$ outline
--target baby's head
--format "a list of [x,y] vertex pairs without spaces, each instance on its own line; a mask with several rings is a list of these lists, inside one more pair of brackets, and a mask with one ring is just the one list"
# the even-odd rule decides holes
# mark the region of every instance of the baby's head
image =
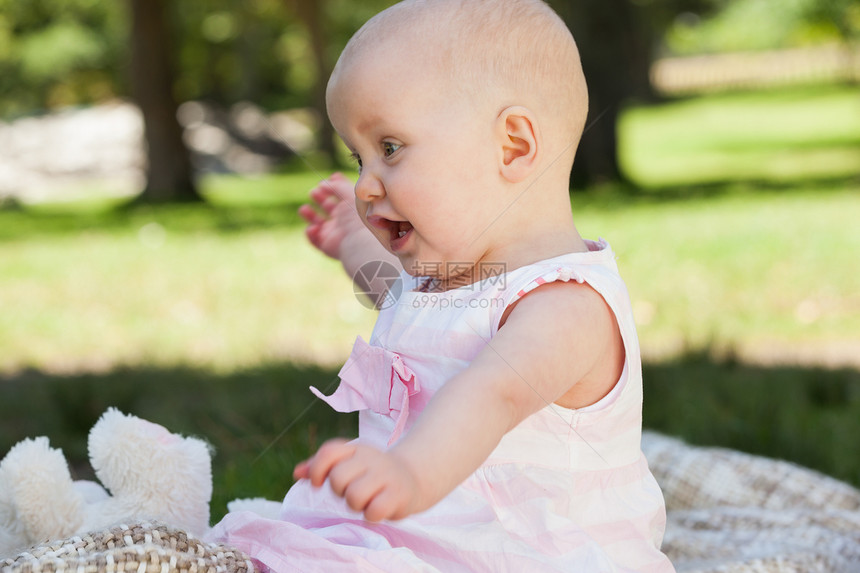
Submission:
[[[412,274],[446,274],[445,265],[480,262],[512,240],[525,223],[546,215],[548,205],[560,206],[567,196],[567,179],[587,114],[587,93],[575,43],[561,20],[542,0],[407,0],[389,8],[366,23],[346,46],[328,84],[327,101],[331,121],[360,164],[361,174],[355,188],[359,210],[380,241],[399,257]],[[432,272],[416,267],[424,263],[442,271]]]

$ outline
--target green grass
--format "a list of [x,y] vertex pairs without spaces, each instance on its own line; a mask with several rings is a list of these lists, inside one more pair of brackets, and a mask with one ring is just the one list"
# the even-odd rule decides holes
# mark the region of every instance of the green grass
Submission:
[[[296,209],[320,175],[295,173],[262,178],[212,177],[202,182],[210,204],[114,209],[115,201],[98,198],[79,203],[30,205],[0,211],[0,453],[24,437],[43,434],[65,450],[78,477],[90,476],[84,449],[86,432],[109,404],[182,432],[203,436],[216,446],[214,517],[223,513],[227,500],[250,495],[279,499],[290,485],[292,467],[329,436],[354,434],[355,417],[336,415],[309,396],[309,384],[329,391],[357,333],[368,336],[376,315],[357,301],[338,264],[316,253],[306,242]],[[860,162],[847,162],[860,147],[860,99],[854,90],[834,88],[787,92],[723,95],[632,110],[620,124],[626,167],[645,190],[608,187],[573,197],[576,222],[586,237],[605,236],[612,244],[630,290],[645,355],[645,425],[704,444],[717,444],[793,460],[860,485],[860,457],[853,454],[860,431],[860,286],[860,226]],[[854,365],[844,369],[813,366],[840,364]]]
[[856,87],[835,87],[828,86],[779,91],[734,93],[675,101],[655,107],[645,107],[629,110],[619,124],[621,161],[627,173],[641,185],[653,188],[664,186],[706,182],[757,181],[784,183],[806,179],[856,176],[860,170],[860,93]]
[[[260,206],[177,206],[67,215],[54,212],[0,211],[0,371],[12,372],[27,367],[57,372],[109,369],[120,365],[201,366],[224,372],[272,361],[300,360],[332,365],[344,359],[356,334],[369,334],[375,315],[357,301],[338,264],[318,254],[307,243],[294,213],[300,198]],[[630,288],[646,356],[668,356],[706,347],[759,359],[781,354],[812,353],[860,343],[860,278],[855,271],[860,245],[854,214],[860,212],[860,196],[852,183],[839,183],[778,192],[739,188],[691,200],[601,194],[573,198],[579,227],[587,237],[606,236],[613,245]],[[299,179],[292,189],[306,189],[306,180]],[[278,182],[289,188],[291,179],[280,177]]]
[[616,248],[620,269],[628,282],[646,355],[663,355],[691,349],[713,348],[719,351],[731,350],[751,358],[764,359],[774,356],[826,354],[836,347],[853,347],[854,365],[860,345],[860,276],[857,265],[860,255],[860,236],[855,217],[860,211],[860,194],[855,184],[827,185],[810,185],[794,191],[772,192],[739,188],[725,194],[688,201],[631,200],[613,209],[603,208],[597,200],[585,198],[583,208],[577,211],[580,227],[586,235],[607,234]]
[[676,360],[645,364],[643,369],[645,396],[643,422],[645,427],[673,435],[680,435],[692,443],[728,447],[760,455],[790,460],[860,486],[860,460],[856,454],[857,439],[860,428],[860,372],[856,369],[834,369],[793,366],[760,366],[742,363],[732,359],[714,360],[710,355],[693,353]]
[[[218,370],[241,368],[273,360],[300,359],[332,364],[343,359],[356,332],[368,333],[375,315],[355,301],[349,279],[341,274],[337,263],[319,255],[305,242],[295,211],[300,198],[289,203],[260,206],[195,206],[183,205],[97,213],[86,216],[40,212],[0,212],[0,348],[0,370],[12,371],[27,367],[66,372],[126,365],[203,365]],[[298,184],[306,193],[308,176],[297,176]]]

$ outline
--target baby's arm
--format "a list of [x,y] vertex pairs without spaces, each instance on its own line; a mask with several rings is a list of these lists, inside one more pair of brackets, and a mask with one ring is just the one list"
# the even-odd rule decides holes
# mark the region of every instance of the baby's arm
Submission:
[[552,283],[538,288],[518,302],[502,327],[466,370],[451,379],[438,391],[407,435],[386,453],[371,447],[339,441],[326,443],[316,455],[296,468],[295,477],[309,479],[319,487],[328,477],[334,491],[345,498],[353,509],[363,511],[368,520],[397,519],[428,508],[439,501],[479,467],[493,451],[503,436],[528,416],[563,397],[566,402],[592,401],[608,393],[620,373],[620,363],[609,369],[613,374],[594,377],[607,360],[623,359],[623,345],[612,313],[601,297],[586,284]]
[[[386,250],[366,227],[356,212],[353,185],[346,177],[339,173],[335,173],[311,190],[310,195],[316,207],[310,204],[301,205],[299,213],[307,222],[306,234],[311,243],[322,252],[330,257],[340,260],[347,274],[355,280],[358,269],[364,264],[371,261],[386,261],[395,266],[398,271],[402,268],[397,258]],[[358,284],[365,292],[376,293],[383,293],[386,286],[381,282],[379,285],[369,284]]]

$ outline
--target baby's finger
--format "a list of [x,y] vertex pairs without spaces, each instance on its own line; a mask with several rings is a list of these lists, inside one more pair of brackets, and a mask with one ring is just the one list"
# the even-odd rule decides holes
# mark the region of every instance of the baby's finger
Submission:
[[366,473],[349,483],[342,495],[351,509],[357,511],[364,511],[385,488],[385,482],[381,480],[369,473]]
[[354,195],[354,186],[352,182],[341,173],[335,173],[328,179],[323,181],[320,187],[323,188],[330,193],[337,196],[340,200],[351,200]]
[[310,465],[308,473],[308,477],[313,485],[317,487],[321,486],[329,474],[332,468],[341,461],[352,456],[355,450],[355,446],[342,439],[335,439],[324,443],[310,461]]
[[367,465],[358,460],[354,454],[352,457],[342,460],[330,470],[328,477],[330,486],[336,495],[343,497],[345,492],[352,484],[361,479],[366,475]]
[[323,246],[322,229],[320,225],[312,224],[305,229],[305,234],[311,244],[322,250]]
[[398,501],[391,488],[386,488],[376,493],[364,509],[364,513],[365,519],[372,522],[376,522],[388,519],[399,519],[403,517]]
[[325,217],[324,217],[315,209],[311,205],[307,204],[304,204],[299,207],[298,212],[301,217],[307,222],[311,224],[318,224],[325,221]]
[[293,474],[293,478],[297,480],[300,479],[304,479],[308,478],[309,474],[308,470],[309,466],[309,460],[305,460],[298,463],[294,469]]
[[335,196],[330,186],[324,186],[322,185],[312,189],[309,194],[310,198],[316,203],[321,205],[323,203],[330,197]]
[[343,200],[335,196],[328,196],[320,205],[324,212],[331,215],[335,208],[343,202]]

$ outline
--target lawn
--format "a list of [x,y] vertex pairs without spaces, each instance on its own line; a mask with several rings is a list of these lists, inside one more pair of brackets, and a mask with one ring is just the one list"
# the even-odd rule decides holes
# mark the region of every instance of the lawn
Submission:
[[[45,434],[66,450],[77,475],[85,476],[85,433],[104,408],[111,404],[180,431],[204,436],[216,446],[214,515],[222,514],[226,500],[242,496],[280,497],[290,484],[291,467],[326,437],[354,432],[354,416],[335,416],[307,393],[308,385],[331,389],[356,334],[368,335],[375,315],[356,300],[347,276],[307,244],[295,210],[320,173],[300,173],[249,179],[223,176],[202,181],[210,204],[114,209],[101,200],[72,205],[30,205],[18,210],[0,210],[0,453],[24,436]],[[624,164],[641,189],[606,187],[572,196],[575,218],[584,235],[609,239],[630,289],[646,360],[646,425],[702,443],[720,444],[797,461],[860,485],[860,458],[850,455],[860,431],[860,226],[860,96],[856,90],[832,88],[712,96],[629,110],[620,125]]]
[[658,189],[673,185],[708,182],[754,181],[795,185],[798,181],[820,178],[856,177],[860,163],[860,93],[855,86],[839,87],[812,87],[762,92],[729,93],[701,98],[684,99],[664,105],[629,109],[620,122],[620,156],[625,169],[641,186]]
[[[305,240],[294,212],[300,198],[285,190],[270,206],[180,206],[73,215],[42,211],[0,212],[0,371],[14,372],[26,367],[56,372],[109,369],[120,365],[197,366],[223,372],[275,361],[294,360],[330,365],[343,361],[356,334],[368,334],[376,314],[359,304],[338,264],[316,253]],[[856,271],[860,242],[855,219],[860,210],[860,197],[853,182],[813,183],[775,192],[741,185],[693,199],[622,195],[618,193],[574,196],[573,203],[579,227],[587,237],[605,236],[612,243],[630,289],[646,357],[662,358],[705,347],[759,361],[790,356],[857,362],[856,344],[860,344],[860,280]],[[274,180],[291,189],[306,190],[306,177],[283,176]]]

